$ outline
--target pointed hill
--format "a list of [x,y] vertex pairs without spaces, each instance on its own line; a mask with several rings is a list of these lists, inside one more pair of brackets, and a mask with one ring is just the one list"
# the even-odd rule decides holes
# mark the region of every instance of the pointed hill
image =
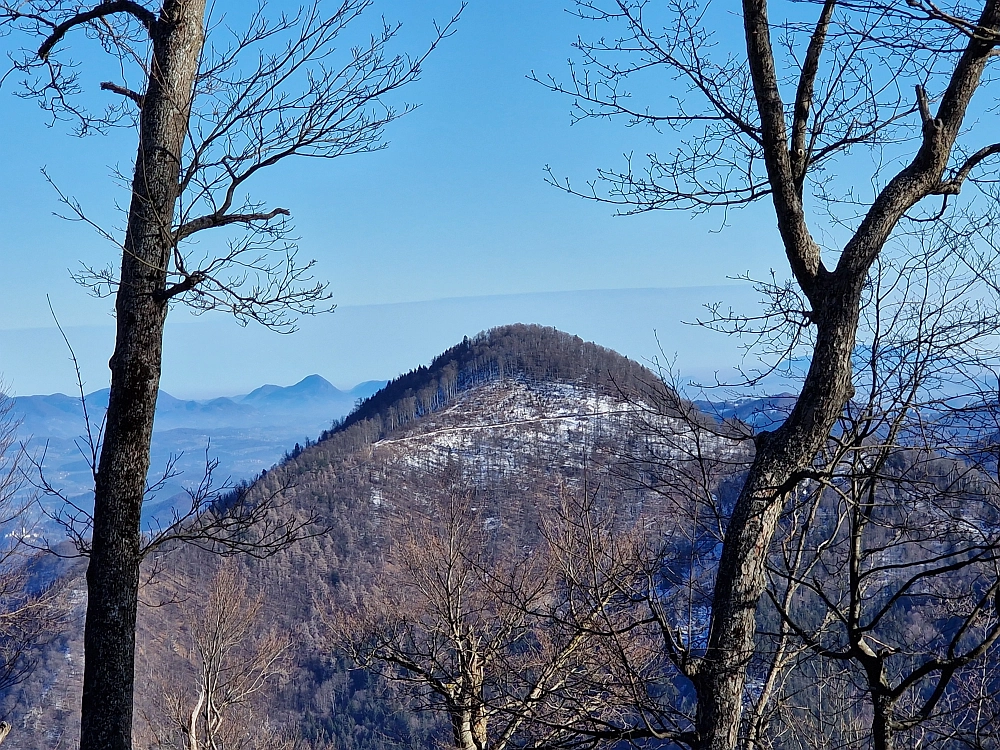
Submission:
[[365,422],[378,423],[379,435],[437,411],[454,402],[460,395],[483,384],[513,379],[537,383],[563,383],[588,388],[605,396],[616,397],[640,394],[656,387],[658,377],[646,368],[614,351],[550,327],[516,324],[491,329],[463,341],[435,358],[428,366],[420,366],[390,381],[379,391],[365,400],[336,427],[321,437],[326,438]]
[[266,404],[272,407],[282,402],[299,406],[306,402],[324,401],[341,398],[346,395],[344,391],[339,390],[320,375],[310,375],[293,385],[285,388],[274,385],[265,385],[258,388],[246,395],[236,399],[239,403],[251,405]]

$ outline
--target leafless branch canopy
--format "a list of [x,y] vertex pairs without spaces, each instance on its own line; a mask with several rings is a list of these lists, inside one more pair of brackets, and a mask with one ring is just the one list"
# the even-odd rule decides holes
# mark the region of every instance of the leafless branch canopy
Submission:
[[[443,712],[453,727],[453,746],[460,750],[494,747],[590,748],[628,739],[685,739],[689,721],[662,700],[663,664],[652,619],[643,616],[645,564],[654,565],[643,528],[627,526],[615,513],[601,511],[607,497],[574,498],[566,489],[552,507],[541,511],[540,528],[529,539],[490,523],[479,514],[480,499],[454,475],[454,465],[446,470],[452,484],[428,493],[426,511],[415,514],[408,504],[405,524],[399,523],[392,533],[401,535],[388,552],[376,590],[361,597],[355,608],[333,614],[330,621],[338,644],[360,664],[382,673],[409,689],[421,707]],[[407,502],[384,497],[382,502]]]
[[148,748],[232,748],[236,750],[288,750],[294,745],[268,722],[266,698],[289,671],[291,637],[266,627],[262,621],[264,593],[251,587],[245,573],[232,559],[224,560],[205,593],[188,591],[188,596],[177,604],[176,613],[186,637],[169,637],[165,631],[158,634],[166,642],[160,645],[163,651],[179,657],[153,673],[144,693],[152,709],[144,713],[139,731]]
[[[578,188],[549,171],[550,182],[570,192],[617,206],[622,214],[666,208],[699,211],[747,205],[774,193],[776,184],[788,184],[790,193],[773,197],[792,217],[808,196],[820,212],[828,212],[855,229],[871,196],[836,175],[857,165],[868,174],[874,162],[876,195],[901,167],[901,155],[922,143],[926,127],[939,128],[953,114],[948,97],[967,94],[968,81],[950,78],[967,44],[995,47],[999,36],[986,16],[962,4],[852,2],[811,0],[789,10],[785,19],[769,19],[763,4],[753,3],[743,11],[748,25],[761,24],[750,36],[768,47],[749,50],[728,44],[739,32],[737,15],[688,0],[656,4],[643,0],[577,0],[575,13],[602,29],[600,38],[578,38],[567,78],[531,74],[535,81],[572,99],[572,119],[617,118],[665,132],[666,151],[648,151],[642,161],[627,155],[623,168],[603,168],[586,188]],[[993,174],[997,145],[975,145],[968,156],[956,154],[945,177],[928,183],[907,201],[912,205],[932,195],[956,194],[972,174]],[[975,128],[966,137],[971,142],[989,135]],[[933,103],[945,104],[932,116]],[[729,37],[718,28],[729,25]]]
[[[452,33],[460,11],[435,33],[423,52],[415,57],[393,51],[401,27],[382,21],[374,33],[359,40],[351,26],[373,4],[373,0],[315,1],[294,13],[270,13],[265,4],[232,12],[246,17],[209,19],[209,36],[196,78],[189,130],[182,153],[174,155],[181,166],[173,224],[160,228],[173,248],[164,298],[183,302],[196,311],[226,309],[241,322],[256,321],[280,331],[293,331],[295,316],[331,309],[326,284],[312,281],[313,262],[299,260],[286,208],[267,206],[247,191],[257,173],[290,157],[331,159],[383,149],[385,126],[415,107],[392,103],[394,91],[419,78],[423,62],[440,41]],[[14,61],[23,78],[22,95],[36,98],[53,119],[71,121],[81,135],[122,125],[135,126],[142,115],[149,78],[147,46],[171,22],[137,1],[81,3],[75,0],[37,0],[25,3],[0,3],[0,25],[38,41]],[[108,52],[121,80],[106,80],[90,85],[63,44],[78,31],[94,39]],[[99,297],[113,294],[118,284],[116,271],[84,267],[75,277]],[[194,236],[215,228],[239,229],[220,252],[217,239],[193,244]],[[96,87],[119,98],[98,115],[88,104]],[[89,221],[80,202],[61,195],[73,218]],[[110,240],[115,233],[103,228],[100,233]]]
[[[32,565],[37,562],[35,550],[25,541],[34,531],[29,514],[32,504],[25,473],[30,462],[18,439],[19,421],[14,417],[14,401],[0,391],[0,529],[3,533],[3,543],[0,547],[0,689],[6,689],[23,681],[35,666],[39,647],[60,633],[65,625],[66,611],[56,586],[32,579]],[[9,723],[3,736],[11,729]]]

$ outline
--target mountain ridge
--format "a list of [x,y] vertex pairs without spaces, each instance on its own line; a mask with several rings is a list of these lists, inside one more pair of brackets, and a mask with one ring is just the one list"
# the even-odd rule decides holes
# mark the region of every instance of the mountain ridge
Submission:
[[421,365],[390,381],[381,389],[364,400],[340,422],[320,436],[322,441],[361,422],[387,418],[391,428],[443,408],[463,392],[479,384],[516,376],[544,381],[559,381],[586,384],[605,394],[623,397],[634,397],[657,387],[660,382],[658,376],[647,368],[610,349],[551,327],[525,324],[513,324],[484,331],[453,346],[434,358],[428,366]]
[[[277,412],[288,410],[303,411],[323,406],[336,410],[323,420],[326,425],[352,408],[358,400],[368,397],[384,385],[386,381],[371,380],[360,383],[348,390],[339,390],[319,374],[307,376],[291,386],[263,385],[247,394],[200,400],[179,399],[163,390],[159,391],[154,432],[182,427],[255,426],[261,417],[275,417]],[[82,408],[79,397],[56,393],[11,397],[15,417],[21,420],[23,433],[50,437],[74,438],[84,431]],[[85,395],[92,422],[99,423],[100,416],[107,407],[109,389],[101,389]]]
[[[165,472],[171,476],[144,505],[144,522],[154,525],[172,518],[172,507],[187,500],[186,490],[198,485],[206,471],[208,460],[219,461],[213,473],[218,482],[235,483],[251,479],[281,460],[295,443],[307,443],[348,413],[362,400],[383,385],[383,381],[367,381],[343,392],[318,375],[312,375],[291,386],[263,386],[249,403],[241,400],[251,394],[198,401],[178,399],[165,391],[159,393],[151,451],[150,484],[156,484]],[[31,454],[44,466],[45,477],[65,496],[85,508],[92,502],[93,474],[90,464],[87,428],[80,399],[62,393],[11,398],[12,417],[20,422],[19,435]],[[86,399],[91,435],[98,440],[107,403],[108,389],[88,393]],[[34,520],[39,534],[59,533],[43,515]],[[46,502],[59,504],[58,498],[49,498]]]
[[[393,537],[414,513],[424,513],[440,478],[449,471],[465,472],[476,485],[476,522],[491,534],[522,538],[525,544],[537,544],[539,514],[568,491],[585,487],[587,473],[642,437],[629,426],[639,398],[661,384],[655,374],[615,352],[554,329],[517,325],[494,329],[465,340],[366,398],[338,425],[268,469],[246,492],[246,502],[277,500],[276,512],[284,517],[315,517],[321,532],[262,560],[246,561],[240,572],[266,599],[265,625],[294,634],[297,663],[290,678],[267,701],[267,717],[304,739],[303,747],[355,750],[433,746],[449,729],[433,716],[416,717],[382,680],[351,666],[324,641],[324,607],[366,595]],[[43,668],[24,688],[7,695],[3,708],[13,716],[33,712],[8,741],[15,748],[43,747],[52,731],[72,733],[72,716],[64,707],[77,705],[82,643],[76,631],[66,635],[42,658]],[[189,673],[181,660],[189,630],[168,605],[142,609],[138,641],[145,679],[139,687],[137,717],[153,715],[159,699],[152,676],[164,675],[180,692]],[[182,597],[152,585],[143,597],[168,602],[203,595],[218,559],[193,546],[172,552],[172,573],[160,583],[183,585]],[[662,501],[640,488],[622,495],[632,509]],[[81,612],[82,576],[66,586]]]

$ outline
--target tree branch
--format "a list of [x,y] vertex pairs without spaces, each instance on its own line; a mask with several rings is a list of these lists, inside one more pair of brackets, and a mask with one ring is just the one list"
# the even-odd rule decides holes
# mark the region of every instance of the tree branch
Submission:
[[182,281],[172,285],[155,296],[160,301],[165,301],[193,289],[208,277],[200,271],[184,276]]
[[916,97],[922,123],[926,126],[932,122],[932,117],[927,96],[925,87],[920,83],[915,86]]
[[1000,154],[1000,143],[997,143],[984,147],[968,158],[953,176],[944,182],[935,190],[933,194],[948,195],[954,195],[959,193],[962,185],[969,175],[972,169],[991,156]]
[[806,133],[819,65],[820,58],[826,39],[830,23],[837,0],[826,0],[819,19],[810,40],[797,87],[792,133],[792,170],[798,193],[801,198],[806,170],[809,161],[806,149]]
[[135,102],[138,107],[142,108],[144,100],[143,96],[132,90],[126,87],[120,86],[112,82],[105,81],[100,84],[100,89],[118,94]]
[[151,31],[157,22],[156,16],[150,11],[141,5],[131,0],[106,0],[91,10],[79,13],[71,18],[55,26],[52,32],[39,47],[37,54],[41,60],[46,60],[53,47],[74,27],[110,15],[123,12],[133,16],[143,24],[147,31]]
[[[787,141],[784,106],[781,98],[770,35],[770,28],[766,4],[763,0],[743,0],[744,24],[747,52],[756,103],[760,116],[764,158],[780,233],[791,269],[803,291],[815,307],[820,303],[817,280],[823,269],[819,248],[806,227],[802,202],[794,186],[793,171]],[[817,57],[821,47],[814,34],[815,50]],[[824,15],[829,9],[824,5]]]
[[[836,271],[860,276],[866,273],[904,213],[924,198],[935,193],[973,96],[981,82],[983,73],[996,44],[993,39],[985,40],[973,35],[970,39],[957,64],[940,101],[936,118],[928,119],[930,112],[922,87],[917,86],[917,97],[923,123],[923,141],[912,162],[891,179],[875,200],[853,237],[844,248]],[[1000,1],[987,0],[977,24],[976,29],[993,29],[1000,25]]]
[[260,212],[241,214],[233,214],[217,213],[200,217],[187,222],[179,227],[174,233],[175,242],[179,242],[195,233],[206,229],[224,226],[236,223],[249,224],[257,222],[266,222],[279,216],[290,216],[290,210],[282,208],[276,208],[269,212]]

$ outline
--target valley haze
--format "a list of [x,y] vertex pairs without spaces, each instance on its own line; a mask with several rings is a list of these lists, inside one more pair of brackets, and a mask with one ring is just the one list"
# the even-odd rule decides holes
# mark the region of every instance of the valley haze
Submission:
[[[185,489],[198,484],[204,476],[207,458],[219,462],[212,475],[216,485],[252,479],[265,469],[269,469],[297,444],[305,444],[352,410],[356,404],[385,386],[385,381],[366,381],[348,390],[339,390],[319,375],[311,375],[291,386],[263,385],[246,394],[200,401],[179,399],[160,390],[153,436],[150,482],[155,482],[172,461],[174,473],[147,503],[144,512],[147,524],[170,520],[170,508],[185,497]],[[14,397],[13,416],[21,422],[19,433],[31,452],[43,465],[46,479],[66,496],[88,505],[92,502],[93,481],[85,436],[87,431],[79,397],[58,394]],[[98,435],[109,395],[107,388],[90,394],[86,397],[92,434]],[[53,533],[57,531],[42,523],[39,533]]]

